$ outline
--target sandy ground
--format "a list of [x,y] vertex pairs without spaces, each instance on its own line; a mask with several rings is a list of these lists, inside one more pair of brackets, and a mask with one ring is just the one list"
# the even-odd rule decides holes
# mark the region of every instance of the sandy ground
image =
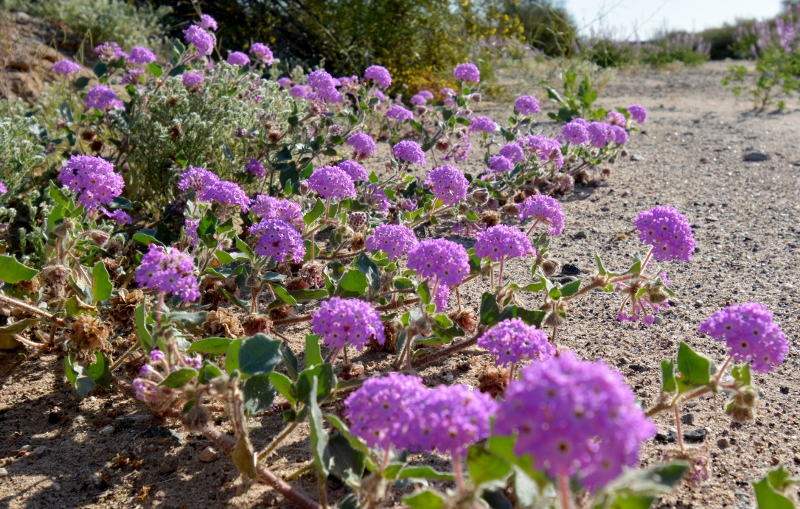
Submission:
[[[600,188],[578,187],[563,199],[567,220],[564,234],[553,242],[551,254],[563,264],[571,263],[587,275],[593,270],[593,252],[599,252],[609,268],[623,268],[630,253],[641,249],[630,223],[639,211],[661,204],[674,205],[689,218],[699,248],[691,262],[665,266],[677,296],[655,327],[617,322],[618,295],[593,293],[576,303],[558,342],[586,358],[601,358],[621,371],[634,391],[651,405],[658,398],[661,359],[673,357],[681,340],[722,362],[724,346],[698,334],[696,326],[712,312],[731,303],[761,301],[771,309],[793,346],[785,362],[771,374],[754,376],[764,396],[755,422],[732,426],[722,410],[722,397],[701,399],[686,407],[684,432],[700,438],[696,446],[710,459],[709,478],[697,486],[685,483],[675,493],[654,505],[660,508],[753,508],[755,496],[749,483],[780,462],[795,470],[800,462],[797,348],[800,275],[800,178],[797,171],[800,164],[800,109],[774,115],[750,113],[750,103],[738,102],[719,85],[726,66],[716,63],[697,69],[619,72],[601,94],[601,104],[611,107],[640,103],[650,109],[650,119],[629,144],[632,156],[613,165],[613,176]],[[0,508],[111,507],[291,507],[261,484],[241,494],[234,466],[224,456],[205,463],[200,456],[211,443],[201,436],[185,433],[178,422],[157,420],[141,405],[112,390],[81,400],[66,384],[60,357],[51,354],[42,356],[0,355],[0,465],[8,473],[0,479]],[[477,377],[491,357],[469,349],[421,371],[427,385],[459,382],[477,386]],[[272,457],[272,469],[284,476],[304,465],[311,457],[306,430],[300,427]],[[644,465],[655,463],[676,447],[669,436],[676,423],[670,414],[657,417],[662,439],[648,442],[641,457]],[[255,447],[265,444],[282,426],[280,414],[253,418]],[[466,306],[476,307],[487,282],[474,280],[461,292]],[[395,355],[364,352],[356,360],[376,363],[369,371],[386,369]],[[483,102],[479,109],[499,120],[508,116],[508,107]],[[518,261],[508,268],[510,276],[524,282],[530,278],[529,267]],[[295,481],[298,488],[313,497],[316,490],[313,474]],[[328,480],[329,500],[337,500],[348,491],[334,479]],[[445,468],[447,460],[438,456],[413,456],[414,461]],[[743,162],[743,154],[755,150],[769,154],[768,162]],[[304,327],[285,329],[298,352]],[[464,166],[465,170],[479,170],[477,158]],[[399,505],[401,492],[385,505]],[[543,122],[542,129],[549,133],[555,126]]]

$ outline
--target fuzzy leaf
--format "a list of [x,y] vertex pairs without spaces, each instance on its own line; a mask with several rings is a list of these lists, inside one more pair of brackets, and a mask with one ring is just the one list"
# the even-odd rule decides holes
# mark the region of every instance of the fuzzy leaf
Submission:
[[15,284],[21,281],[29,281],[39,273],[39,271],[26,266],[19,262],[13,256],[5,255],[0,255],[0,280],[8,283]]
[[111,283],[110,276],[105,265],[102,261],[98,261],[95,265],[92,272],[92,290],[95,303],[104,301],[110,297],[113,289],[113,284]]

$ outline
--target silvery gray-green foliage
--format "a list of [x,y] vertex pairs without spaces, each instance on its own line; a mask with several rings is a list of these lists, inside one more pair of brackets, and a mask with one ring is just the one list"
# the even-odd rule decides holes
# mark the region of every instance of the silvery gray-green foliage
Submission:
[[165,84],[151,95],[145,112],[134,113],[129,127],[122,126],[128,148],[125,158],[130,170],[126,175],[130,189],[163,191],[174,187],[176,175],[186,169],[180,162],[184,157],[188,165],[206,165],[224,179],[231,179],[235,173],[244,181],[247,144],[234,134],[238,128],[249,130],[268,127],[279,130],[286,127],[286,120],[291,112],[294,99],[282,92],[276,82],[257,79],[253,74],[238,75],[239,69],[226,63],[217,63],[215,70],[208,75],[202,93],[183,86],[180,76],[166,78]]
[[19,116],[10,117],[0,118],[0,179],[7,187],[8,193],[0,197],[0,201],[6,201],[11,197],[16,196],[31,180],[31,172],[46,163],[46,157],[43,153],[44,148],[34,133],[39,128],[33,120]]
[[81,35],[88,34],[90,43],[98,44],[108,40],[117,41],[126,51],[135,45],[150,45],[162,36],[161,20],[172,10],[168,7],[161,7],[154,9],[149,4],[139,7],[127,2],[116,0],[2,0],[1,6],[6,9],[13,8],[23,10],[35,15],[64,23],[74,32]]

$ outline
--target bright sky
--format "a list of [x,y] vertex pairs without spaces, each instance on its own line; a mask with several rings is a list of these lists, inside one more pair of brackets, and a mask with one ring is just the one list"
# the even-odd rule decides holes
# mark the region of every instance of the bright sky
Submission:
[[700,31],[704,29],[719,26],[726,22],[732,23],[738,18],[753,18],[760,19],[774,16],[781,11],[781,0],[561,0],[585,34],[592,27],[610,27],[625,38],[629,37],[637,27],[639,38],[646,39],[665,26],[670,30]]

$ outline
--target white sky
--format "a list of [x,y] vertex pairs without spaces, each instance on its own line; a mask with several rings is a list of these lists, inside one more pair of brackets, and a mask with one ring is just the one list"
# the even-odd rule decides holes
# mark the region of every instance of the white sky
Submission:
[[700,31],[704,29],[719,26],[726,22],[732,23],[738,18],[754,18],[761,19],[775,16],[781,9],[781,0],[562,0],[564,5],[571,14],[584,34],[591,27],[603,26],[612,28],[623,38],[629,37],[637,27],[639,37],[643,39],[653,35],[657,31],[665,26],[670,30]]

